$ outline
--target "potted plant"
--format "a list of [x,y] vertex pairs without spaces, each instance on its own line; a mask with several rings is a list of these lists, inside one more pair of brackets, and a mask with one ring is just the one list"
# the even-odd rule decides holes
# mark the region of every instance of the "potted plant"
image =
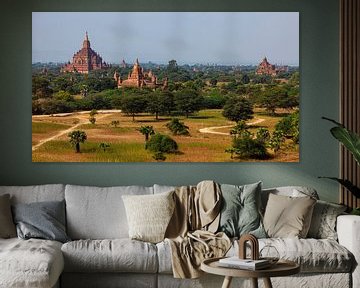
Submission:
[[[345,148],[349,150],[353,156],[356,162],[360,165],[360,136],[354,132],[349,130],[342,124],[335,121],[335,120],[324,117],[321,118],[336,124],[336,126],[330,129],[330,131],[334,138],[335,138],[345,146]],[[327,178],[338,182],[353,194],[356,198],[360,198],[360,188],[353,184],[350,180],[346,179],[342,179],[334,177],[319,177],[322,178]],[[352,214],[360,215],[360,207],[358,207],[353,209]]]

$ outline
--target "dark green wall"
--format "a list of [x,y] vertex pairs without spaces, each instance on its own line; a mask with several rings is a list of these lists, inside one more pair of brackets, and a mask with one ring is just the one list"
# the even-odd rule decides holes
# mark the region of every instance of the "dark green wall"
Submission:
[[[262,180],[265,187],[284,185],[308,185],[316,188],[324,200],[338,201],[338,186],[330,181],[317,179],[318,175],[338,176],[338,147],[328,131],[331,125],[320,119],[322,115],[338,119],[339,62],[338,27],[338,0],[251,0],[195,0],[136,0],[121,1],[117,0],[68,0],[54,1],[48,0],[36,1],[2,0],[0,12],[0,65],[1,69],[0,84],[0,146],[1,156],[0,185],[23,185],[41,183],[66,183],[96,185],[100,186],[137,184],[150,185],[154,183],[175,185],[195,183],[203,179],[214,179],[223,183],[241,184]],[[242,163],[238,164],[230,163],[197,164],[163,163],[104,164],[100,163],[77,164],[55,163],[31,163],[31,15],[32,11],[262,11],[300,11],[301,119],[301,155],[300,163]]]

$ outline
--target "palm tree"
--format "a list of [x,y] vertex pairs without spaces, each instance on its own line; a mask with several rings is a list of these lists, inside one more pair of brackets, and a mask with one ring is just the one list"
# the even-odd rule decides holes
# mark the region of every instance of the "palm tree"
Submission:
[[69,142],[74,146],[75,146],[76,153],[80,153],[80,143],[84,143],[87,138],[87,136],[85,132],[80,130],[76,130],[69,133],[68,136],[70,138]]
[[139,132],[145,136],[145,142],[147,142],[149,140],[149,136],[155,134],[155,132],[153,128],[153,126],[141,126],[138,130]]

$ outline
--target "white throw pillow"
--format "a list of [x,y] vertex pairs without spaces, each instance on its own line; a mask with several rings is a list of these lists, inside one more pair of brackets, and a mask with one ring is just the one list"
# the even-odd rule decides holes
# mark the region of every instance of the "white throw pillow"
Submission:
[[174,191],[152,195],[126,195],[122,196],[126,212],[129,229],[129,238],[154,243],[161,242],[164,238],[165,233],[173,213],[175,205],[175,202],[173,196]]

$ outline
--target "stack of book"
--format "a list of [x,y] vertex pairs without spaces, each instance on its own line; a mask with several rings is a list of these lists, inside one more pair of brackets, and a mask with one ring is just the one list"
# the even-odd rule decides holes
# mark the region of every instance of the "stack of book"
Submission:
[[250,270],[258,270],[267,268],[271,266],[271,262],[269,260],[265,259],[256,260],[246,259],[241,259],[237,256],[227,258],[223,258],[219,260],[219,266],[231,268],[243,269]]

